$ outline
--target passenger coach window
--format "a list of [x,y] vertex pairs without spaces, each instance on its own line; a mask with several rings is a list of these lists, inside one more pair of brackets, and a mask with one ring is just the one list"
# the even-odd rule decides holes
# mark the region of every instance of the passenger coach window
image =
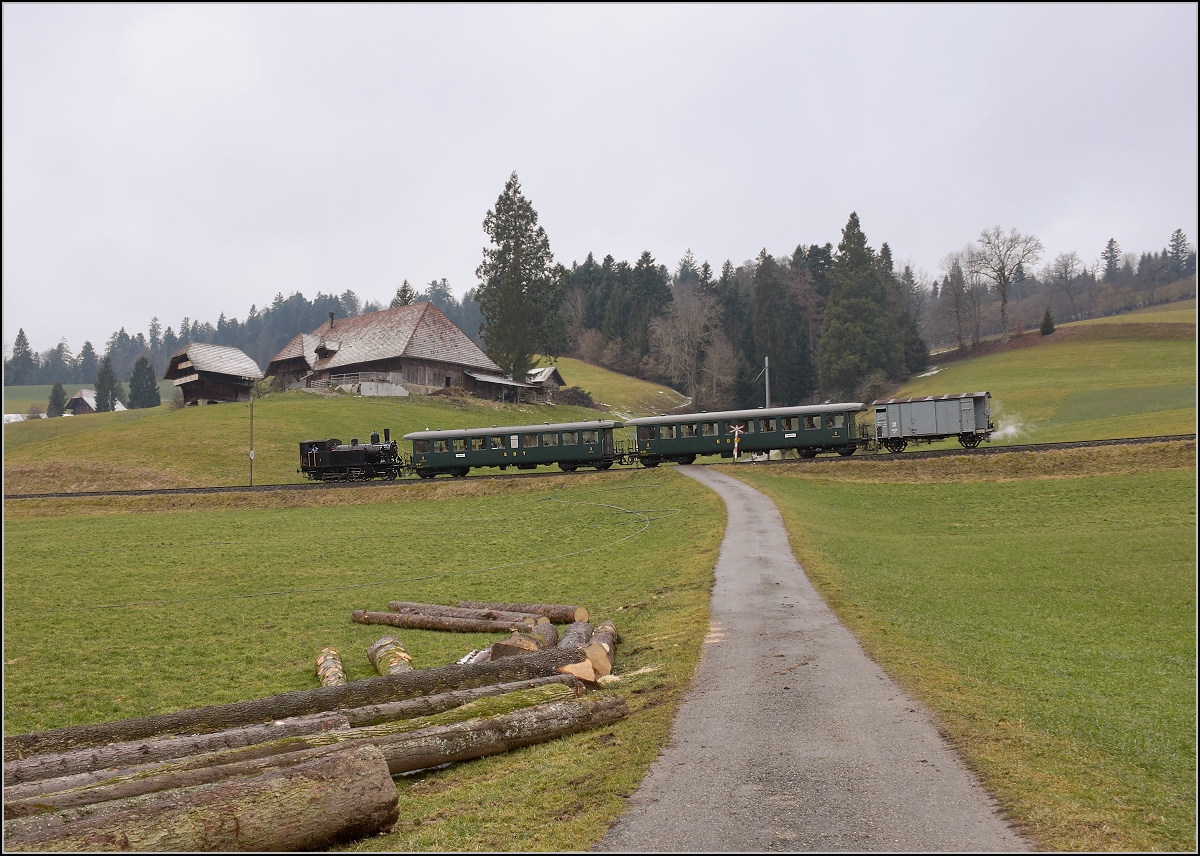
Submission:
[[764,418],[762,421],[762,430],[765,432],[773,432],[778,430],[778,420],[774,418]]
[[464,438],[451,439],[451,446],[453,451],[458,452],[466,451],[467,440]]
[[413,440],[413,447],[414,453],[428,453],[430,448],[429,440]]
[[680,426],[680,436],[684,438],[688,438],[697,436],[697,426],[694,424],[685,424]]
[[544,433],[542,436],[542,446],[558,446],[558,437],[557,433]]
[[785,431],[793,431],[797,430],[798,422],[798,417],[784,417],[782,420],[782,429]]
[[701,424],[701,432],[702,436],[717,436],[719,432],[719,425],[715,422],[707,422]]
[[[638,426],[637,431],[637,439],[640,441],[644,440],[648,441],[654,438],[654,426]],[[584,432],[585,436],[590,432]]]
[[674,439],[676,434],[676,430],[674,425],[660,425],[660,438],[665,439]]
[[832,422],[832,427],[840,428],[845,426],[845,413],[837,413],[832,416],[833,424]]
[[490,438],[490,445],[492,449],[505,449],[507,444],[505,438],[502,436],[494,436]]
[[486,438],[482,437],[473,437],[471,440],[471,447],[472,451],[480,451],[486,449]]
[[448,441],[444,439],[435,439],[433,442],[433,450],[435,453],[448,451]]
[[594,430],[585,430],[581,432],[581,439],[584,444],[593,444],[598,442],[598,431]]
[[521,442],[522,447],[529,448],[537,447],[538,443],[538,434],[526,434],[522,435]]
[[562,437],[562,443],[564,446],[569,445],[578,445],[578,432],[570,431],[568,432],[563,432]]
[[804,418],[804,429],[815,429],[820,427],[820,416],[806,415]]

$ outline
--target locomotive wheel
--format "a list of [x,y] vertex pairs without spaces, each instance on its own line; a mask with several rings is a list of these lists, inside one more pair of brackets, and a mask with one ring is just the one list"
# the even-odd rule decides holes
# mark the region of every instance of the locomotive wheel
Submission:
[[960,434],[958,438],[960,443],[964,448],[973,449],[979,445],[980,439],[977,435],[963,433],[965,434]]
[[854,445],[847,445],[847,446],[838,447],[837,451],[840,456],[847,457],[853,454],[856,448]]
[[799,449],[798,452],[799,456],[804,459],[811,459],[816,457],[817,451],[813,449]]
[[884,445],[887,450],[892,453],[899,453],[904,451],[907,446],[907,440],[903,438],[890,438],[884,441]]

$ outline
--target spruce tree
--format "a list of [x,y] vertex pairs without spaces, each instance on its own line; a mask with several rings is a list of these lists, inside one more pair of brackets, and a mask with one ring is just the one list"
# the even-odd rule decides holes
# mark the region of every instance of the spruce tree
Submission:
[[139,409],[159,406],[162,402],[153,367],[147,357],[142,356],[135,363],[129,383],[129,409]]
[[1040,326],[1040,335],[1045,336],[1052,334],[1056,330],[1049,306],[1047,306]]
[[53,385],[52,389],[49,396],[47,412],[48,416],[52,418],[62,416],[66,409],[67,397],[61,381],[56,380]]
[[484,249],[484,260],[476,270],[479,280],[478,301],[484,320],[481,334],[488,354],[507,375],[522,381],[535,363],[535,354],[558,357],[567,344],[566,326],[561,311],[566,289],[565,270],[555,269],[548,238],[543,228],[537,225],[537,213],[522,193],[517,174],[513,171],[493,210],[488,211],[483,226],[493,245]]
[[406,279],[397,290],[396,294],[390,304],[390,308],[395,308],[412,304],[418,295]]
[[1119,246],[1115,239],[1110,238],[1101,254],[1101,259],[1104,265],[1104,269],[1103,278],[1105,282],[1112,282],[1115,278],[1121,267],[1121,251]]
[[873,252],[867,243],[856,213],[851,213],[830,275],[830,292],[824,315],[819,352],[820,384],[826,396],[850,398],[859,383],[875,371],[893,378],[903,365],[903,350],[888,311],[888,296]]
[[34,375],[38,367],[37,358],[31,348],[23,328],[20,328],[14,342],[12,358],[6,363],[5,380],[6,385],[18,386],[32,384],[34,380]]
[[114,409],[117,398],[116,391],[117,383],[110,356],[106,354],[100,362],[95,381],[96,412],[110,412]]

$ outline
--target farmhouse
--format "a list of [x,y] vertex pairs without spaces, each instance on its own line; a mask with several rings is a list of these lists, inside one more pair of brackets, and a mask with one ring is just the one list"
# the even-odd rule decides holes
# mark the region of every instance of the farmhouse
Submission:
[[[96,412],[96,401],[94,389],[81,388],[66,402],[66,411],[74,415],[79,415]],[[114,411],[122,411],[127,408],[117,400],[114,404]]]
[[186,405],[209,404],[250,399],[255,381],[263,378],[263,374],[254,360],[238,348],[200,343],[191,343],[173,354],[163,380],[173,380],[176,387],[181,389]]
[[339,320],[331,314],[327,324],[309,334],[299,334],[270,361],[266,374],[296,380],[308,388],[351,386],[360,393],[383,395],[431,394],[445,388],[458,387],[480,397],[530,400],[540,395],[535,385],[504,378],[500,368],[432,303],[422,302]]

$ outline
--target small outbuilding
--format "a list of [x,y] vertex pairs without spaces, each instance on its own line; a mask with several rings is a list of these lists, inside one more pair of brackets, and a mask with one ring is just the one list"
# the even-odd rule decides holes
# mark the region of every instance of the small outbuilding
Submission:
[[[97,412],[95,389],[81,388],[66,402],[65,410],[73,415],[80,415]],[[125,406],[119,401],[115,401],[114,411],[125,411]]]
[[541,391],[545,400],[552,400],[554,393],[566,385],[563,377],[555,366],[547,366],[531,370],[527,375],[527,382]]
[[186,405],[206,404],[250,400],[255,382],[263,378],[263,373],[254,360],[238,348],[200,343],[191,343],[172,355],[163,380],[173,380],[175,385],[182,393]]

